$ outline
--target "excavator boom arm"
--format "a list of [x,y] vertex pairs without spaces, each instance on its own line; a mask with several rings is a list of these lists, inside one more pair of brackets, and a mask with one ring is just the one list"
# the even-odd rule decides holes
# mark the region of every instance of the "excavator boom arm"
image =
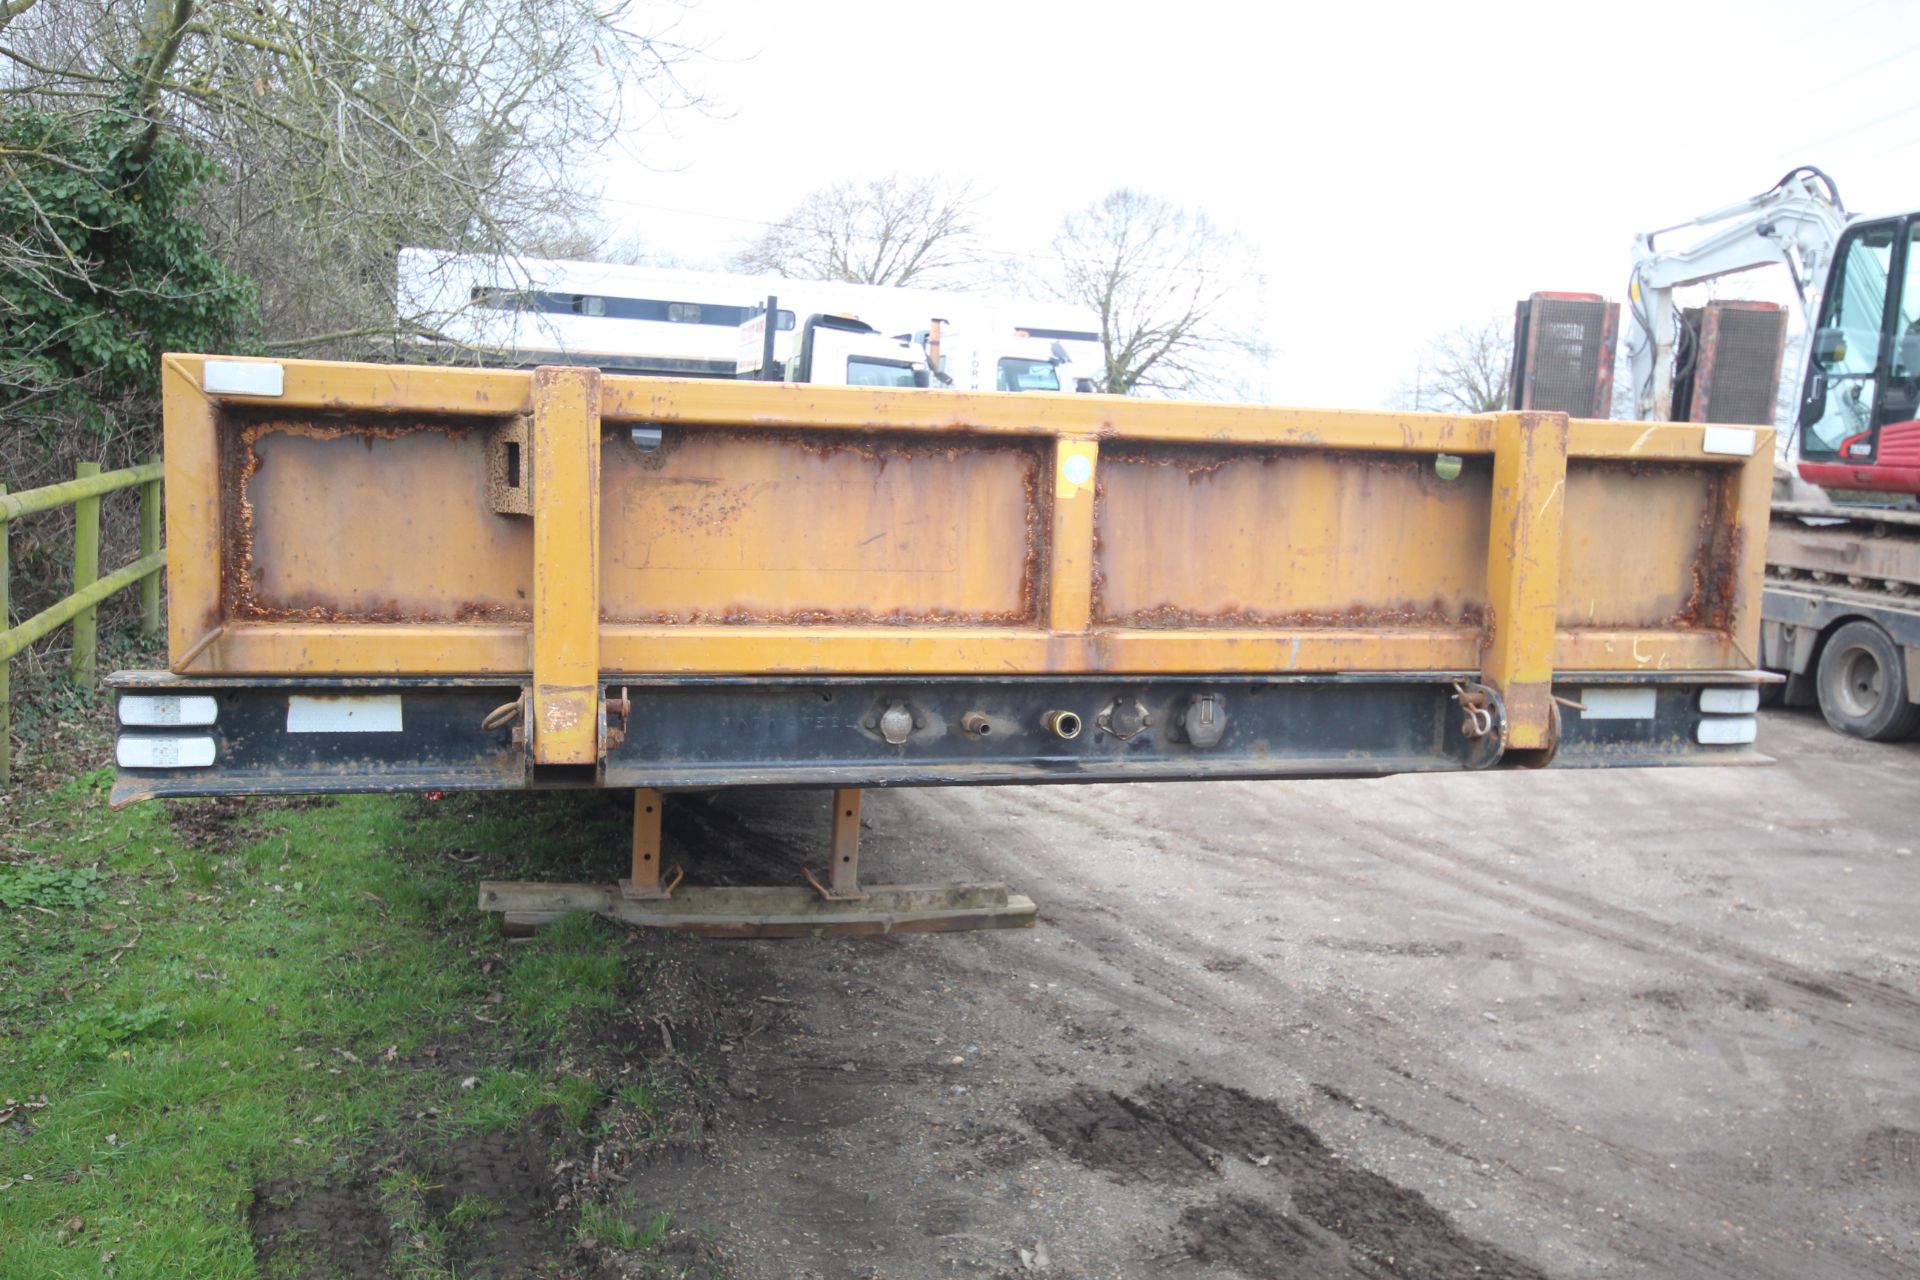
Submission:
[[[1814,324],[1822,283],[1848,215],[1831,180],[1819,170],[1805,165],[1790,172],[1770,190],[1680,224],[1637,235],[1629,294],[1628,350],[1636,416],[1647,421],[1670,418],[1674,380],[1675,314],[1673,290],[1761,266],[1783,264],[1790,271],[1809,332]],[[1679,250],[1657,250],[1656,237],[1690,227],[1713,227],[1711,233]]]

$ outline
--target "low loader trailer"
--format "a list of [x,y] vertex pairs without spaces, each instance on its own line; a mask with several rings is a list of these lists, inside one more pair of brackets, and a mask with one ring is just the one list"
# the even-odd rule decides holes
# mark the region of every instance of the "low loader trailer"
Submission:
[[[1769,431],[1570,419],[1562,413],[1337,412],[1065,394],[1005,394],[612,376],[589,368],[452,369],[169,355],[164,362],[170,670],[119,673],[116,804],[161,796],[601,787],[635,794],[630,874],[610,885],[483,884],[480,904],[523,924],[584,908],[635,922],[731,936],[1029,925],[1035,906],[1002,885],[869,885],[858,865],[860,793],[871,787],[1216,779],[1376,777],[1411,771],[1754,763],[1760,610],[1773,448]],[[836,796],[825,866],[781,887],[700,887],[661,863],[660,812],[673,791],[741,786],[828,787]]]

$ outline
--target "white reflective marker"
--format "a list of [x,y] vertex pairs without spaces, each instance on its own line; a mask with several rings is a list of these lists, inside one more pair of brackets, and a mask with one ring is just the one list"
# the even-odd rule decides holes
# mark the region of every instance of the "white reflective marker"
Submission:
[[120,697],[116,706],[120,724],[141,727],[187,726],[204,726],[216,723],[217,705],[214,697],[201,695],[149,695],[127,694]]
[[207,767],[215,761],[215,742],[208,736],[174,737],[125,735],[116,740],[116,764],[122,768]]
[[284,394],[284,368],[279,362],[223,360],[208,359],[202,365],[202,391],[208,394],[218,394],[278,397]]
[[1581,713],[1582,720],[1637,720],[1654,718],[1657,692],[1651,688],[1635,688],[1591,687],[1581,690],[1580,701],[1584,709]]
[[286,729],[290,733],[371,733],[400,732],[403,726],[401,696],[397,694],[380,695],[292,695],[289,699]]
[[1757,442],[1757,433],[1751,428],[1710,426],[1703,429],[1702,448],[1704,453],[1746,457],[1753,455]]
[[1696,741],[1704,745],[1735,745],[1753,743],[1757,736],[1757,720],[1751,717],[1702,719],[1697,726]]
[[1759,702],[1759,689],[1750,688],[1706,688],[1701,691],[1699,703],[1702,713],[1719,714],[1751,714],[1758,710]]

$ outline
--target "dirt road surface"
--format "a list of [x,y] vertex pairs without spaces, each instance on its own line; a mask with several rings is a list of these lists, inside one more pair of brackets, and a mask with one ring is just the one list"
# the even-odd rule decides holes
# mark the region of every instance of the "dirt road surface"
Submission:
[[[1800,713],[1770,713],[1762,728],[1775,768],[1409,777],[1376,781],[931,790],[869,793],[864,868],[870,880],[1004,879],[1042,904],[1033,932],[835,941],[690,943],[729,1001],[762,1012],[764,1030],[708,1048],[724,1097],[705,1156],[656,1166],[634,1182],[642,1204],[702,1225],[734,1272],[749,1277],[1077,1276],[1891,1277],[1920,1275],[1920,786],[1920,745],[1858,744]],[[731,847],[736,868],[818,855],[826,801],[817,795],[767,794],[679,804],[668,847],[698,875],[706,848]]]

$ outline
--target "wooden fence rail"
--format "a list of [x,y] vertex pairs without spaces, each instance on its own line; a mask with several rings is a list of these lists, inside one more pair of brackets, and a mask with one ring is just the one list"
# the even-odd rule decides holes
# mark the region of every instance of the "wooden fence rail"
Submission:
[[[9,784],[12,753],[10,667],[13,656],[69,621],[73,624],[71,665],[74,682],[89,689],[96,683],[97,607],[105,599],[137,582],[142,586],[142,632],[153,636],[161,631],[160,572],[166,565],[166,550],[160,545],[162,464],[157,461],[102,474],[97,463],[79,463],[75,480],[9,495],[0,483],[0,627],[10,618],[10,522],[16,518],[69,505],[75,507],[73,593],[18,625],[0,631],[0,788]],[[99,577],[100,503],[104,495],[136,486],[140,492],[140,558],[104,578]]]

